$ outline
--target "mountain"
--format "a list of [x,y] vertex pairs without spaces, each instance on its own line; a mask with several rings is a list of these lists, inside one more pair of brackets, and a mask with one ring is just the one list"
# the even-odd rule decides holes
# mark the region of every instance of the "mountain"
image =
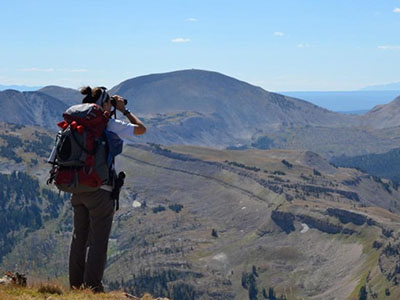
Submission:
[[[368,153],[383,153],[399,146],[400,127],[391,113],[391,106],[396,107],[395,103],[387,104],[388,109],[373,110],[365,116],[349,115],[332,112],[302,100],[266,91],[260,88],[219,73],[199,70],[186,70],[167,73],[142,76],[125,81],[110,90],[112,94],[119,94],[128,100],[128,108],[139,116],[148,128],[146,135],[134,138],[139,143],[151,142],[169,145],[180,144],[234,149],[257,148],[306,149],[320,154],[327,158],[343,155],[362,155]],[[81,98],[78,91],[52,86],[48,86],[36,92],[26,92],[8,91],[0,92],[0,104],[7,113],[2,115],[0,121],[37,125],[54,130],[66,107],[79,102]]]
[[373,175],[389,179],[394,181],[400,183],[400,148],[396,148],[398,149],[393,149],[386,153],[374,154],[373,153],[364,155],[356,156],[345,156],[333,157],[330,161],[334,164],[341,167],[352,168],[356,168],[362,170],[367,173]]
[[253,129],[261,124],[267,127],[276,128],[285,124],[294,124],[326,126],[336,126],[345,120],[352,120],[349,117],[334,113],[302,100],[288,97],[278,94],[268,92],[260,88],[219,73],[199,70],[186,70],[168,73],[143,76],[125,81],[110,90],[111,94],[119,94],[132,101],[127,105],[140,114],[147,116],[154,116],[158,114],[167,114],[192,111],[205,115],[218,116],[220,121],[229,126],[235,127],[236,131]]
[[76,90],[69,88],[65,88],[57,86],[45,86],[38,91],[42,93],[58,99],[65,103],[65,104],[69,106],[80,103],[83,97],[82,96],[78,90]]
[[357,117],[334,113],[302,100],[268,92],[260,88],[218,73],[198,70],[185,70],[176,72],[143,76],[125,81],[113,88],[112,93],[119,94],[128,99],[128,107],[133,111],[145,117],[147,123],[151,128],[142,141],[156,141],[163,144],[189,144],[218,147],[225,147],[237,145],[249,144],[260,138],[289,128],[310,127],[324,127],[335,128],[355,125],[358,121]]
[[371,91],[386,91],[393,90],[400,91],[400,82],[395,82],[393,83],[378,85],[369,86],[362,89],[362,90]]
[[1,92],[0,93],[0,108],[2,112],[1,121],[23,125],[34,125],[41,126],[45,128],[56,128],[56,124],[60,121],[60,117],[62,113],[68,106],[58,99],[39,92],[21,92],[14,90],[6,90]]
[[384,128],[396,127],[400,126],[400,119],[398,118],[400,111],[400,96],[395,99],[389,103],[385,105],[380,105],[376,106],[367,113],[363,118],[364,122],[370,126],[381,129]]
[[[356,299],[361,290],[378,299],[398,299],[400,295],[398,271],[400,242],[399,237],[400,187],[392,182],[371,176],[353,169],[337,168],[320,156],[309,151],[289,150],[261,150],[229,151],[190,146],[165,146],[154,144],[139,144],[126,147],[118,162],[126,170],[127,176],[120,200],[120,210],[116,212],[109,244],[108,261],[104,281],[110,289],[123,289],[138,296],[148,292],[157,297],[169,297],[176,300],[191,299],[254,299],[255,294],[261,300],[270,290],[277,298]],[[67,272],[68,249],[71,237],[72,212],[69,201],[65,201],[63,206],[59,206],[55,217],[44,221],[42,225],[20,235],[9,252],[2,257],[1,269],[9,270],[19,266],[20,270],[38,278],[65,278]],[[24,146],[37,129],[7,125],[0,131],[3,136],[19,136],[22,144],[9,149],[22,160],[9,161],[8,171],[27,165],[25,161],[33,154],[22,151]],[[28,174],[37,174],[40,179],[49,167],[44,164],[45,153],[37,158],[38,163],[24,170]],[[0,154],[3,161],[8,160]],[[40,186],[45,184],[41,178]]]

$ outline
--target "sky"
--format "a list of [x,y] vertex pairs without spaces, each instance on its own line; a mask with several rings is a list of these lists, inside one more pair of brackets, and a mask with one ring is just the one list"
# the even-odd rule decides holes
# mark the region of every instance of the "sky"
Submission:
[[356,90],[370,85],[385,84],[400,81],[400,0],[222,0],[116,0],[112,1],[74,0],[0,0],[0,85],[22,85],[35,86],[58,85],[66,87],[77,88],[87,85],[102,85],[110,88],[123,81],[138,76],[193,68],[219,72],[261,87],[269,91],[333,91]]

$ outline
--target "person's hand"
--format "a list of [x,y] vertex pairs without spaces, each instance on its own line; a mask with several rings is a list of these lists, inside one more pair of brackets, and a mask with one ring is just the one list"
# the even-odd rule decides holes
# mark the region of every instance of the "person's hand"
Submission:
[[125,105],[124,98],[118,95],[113,95],[112,97],[116,102],[116,106],[115,104],[116,109],[123,113],[125,112]]

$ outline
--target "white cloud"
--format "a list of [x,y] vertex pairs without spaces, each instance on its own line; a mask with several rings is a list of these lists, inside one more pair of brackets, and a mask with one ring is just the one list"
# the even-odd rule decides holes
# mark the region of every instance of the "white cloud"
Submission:
[[81,73],[90,71],[87,69],[83,69],[83,68],[81,69],[60,69],[57,71],[72,73]]
[[195,18],[187,18],[186,21],[191,22],[196,22],[199,20]]
[[52,68],[45,68],[47,69],[33,67],[31,68],[25,68],[21,70],[24,72],[52,72],[55,70]]
[[296,46],[299,48],[307,48],[311,47],[311,45],[307,43],[301,43]]
[[396,8],[398,7],[394,8],[393,12],[396,13],[400,13],[400,8]]
[[282,32],[274,32],[273,35],[276,36],[284,36],[284,33]]
[[59,72],[76,73],[80,73],[87,72],[90,70],[82,68],[80,69],[73,69],[63,68],[59,69],[49,68],[40,68],[33,67],[29,68],[24,68],[19,71],[28,72]]
[[186,43],[192,41],[188,38],[175,38],[171,40],[173,43]]
[[400,45],[380,45],[382,46],[378,46],[377,48],[383,50],[400,50]]

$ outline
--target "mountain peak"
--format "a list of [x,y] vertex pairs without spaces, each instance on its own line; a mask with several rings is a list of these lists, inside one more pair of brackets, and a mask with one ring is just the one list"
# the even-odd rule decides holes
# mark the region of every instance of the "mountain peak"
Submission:
[[129,89],[133,88],[138,85],[142,85],[153,84],[165,80],[173,80],[177,82],[183,81],[187,84],[200,84],[205,83],[210,84],[214,83],[215,85],[219,84],[223,84],[228,85],[233,82],[240,83],[250,86],[252,86],[245,82],[223,74],[218,72],[196,69],[184,69],[186,70],[181,70],[164,73],[158,73],[140,76],[126,80],[111,89],[111,93],[116,94],[122,93],[126,93]]
[[9,96],[13,95],[17,95],[23,93],[19,91],[14,89],[7,89],[3,91],[0,91],[0,93],[2,93],[4,95],[9,95]]
[[79,91],[74,89],[61,87],[59,86],[52,85],[41,88],[38,92],[57,98],[63,102],[67,105],[70,106],[81,102],[82,96]]

